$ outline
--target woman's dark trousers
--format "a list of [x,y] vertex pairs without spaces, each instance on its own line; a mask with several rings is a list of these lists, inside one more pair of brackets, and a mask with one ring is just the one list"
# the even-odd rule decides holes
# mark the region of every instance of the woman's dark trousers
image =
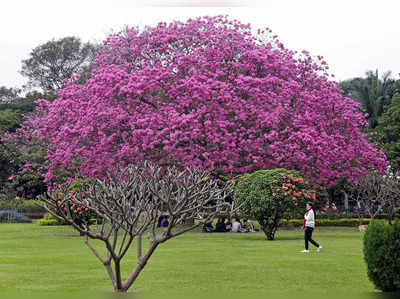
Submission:
[[314,246],[319,247],[319,244],[315,241],[312,238],[313,228],[311,227],[306,227],[304,235],[305,243],[305,249],[307,250],[309,249],[308,242],[312,243]]

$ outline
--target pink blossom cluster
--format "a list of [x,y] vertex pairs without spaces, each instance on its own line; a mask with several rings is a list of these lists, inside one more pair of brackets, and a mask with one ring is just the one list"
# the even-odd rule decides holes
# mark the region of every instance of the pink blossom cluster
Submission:
[[215,175],[231,176],[259,169],[283,168],[299,170],[318,184],[333,186],[340,180],[354,181],[371,169],[383,172],[387,166],[386,156],[369,142],[369,137],[360,129],[366,126],[365,116],[359,112],[359,104],[343,96],[338,84],[330,80],[326,63],[322,57],[313,57],[306,51],[299,53],[289,50],[267,29],[253,34],[250,26],[222,16],[191,19],[185,22],[162,23],[145,29],[127,28],[122,32],[109,36],[104,43],[104,50],[97,56],[97,65],[90,79],[81,86],[73,80],[59,92],[55,102],[39,101],[39,115],[30,119],[30,135],[42,139],[48,146],[46,179],[50,182],[58,169],[74,170],[86,177],[100,177],[118,164],[136,163],[145,159],[165,165],[173,164],[207,169]]

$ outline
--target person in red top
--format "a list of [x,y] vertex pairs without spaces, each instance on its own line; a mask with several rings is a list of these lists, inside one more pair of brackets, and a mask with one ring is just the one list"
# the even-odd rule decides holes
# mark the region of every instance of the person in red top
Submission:
[[304,216],[303,230],[304,230],[305,249],[300,252],[305,253],[309,253],[308,243],[311,242],[314,246],[318,247],[317,252],[320,252],[322,248],[317,242],[312,239],[312,233],[315,227],[315,219],[313,207],[311,202],[309,202],[305,205],[307,210]]

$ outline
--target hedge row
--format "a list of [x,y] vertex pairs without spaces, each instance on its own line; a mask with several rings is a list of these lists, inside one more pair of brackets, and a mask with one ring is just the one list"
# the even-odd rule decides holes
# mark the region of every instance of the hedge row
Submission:
[[[356,227],[360,225],[359,219],[338,219],[334,220],[320,219],[316,219],[316,226],[323,227],[331,226],[346,227]],[[46,226],[64,225],[66,224],[61,222],[49,214],[46,214],[44,218],[39,220],[38,223],[39,225]],[[299,227],[303,225],[303,220],[299,219],[295,219],[291,220],[282,220],[280,227]],[[367,225],[371,223],[371,219],[363,219],[362,224]],[[97,219],[91,219],[91,223],[95,223]]]
[[66,224],[56,218],[52,215],[48,213],[46,214],[45,214],[43,218],[38,221],[37,223],[42,226],[51,226],[60,225],[64,225]]
[[[346,218],[353,219],[357,219],[359,218],[359,214],[350,212],[338,212],[336,213],[331,213],[317,214],[317,218],[320,219],[332,219],[330,220],[337,219],[341,219]],[[388,216],[385,214],[379,214],[375,215],[374,219],[387,219]],[[400,213],[398,213],[393,217],[396,219],[400,219]],[[365,214],[364,213],[363,218],[370,218],[370,216],[369,214]]]
[[[42,226],[52,226],[67,225],[66,223],[61,221],[50,214],[45,214],[43,218],[38,221],[37,223]],[[96,219],[90,219],[90,224],[94,224],[96,223]]]
[[[358,219],[346,218],[342,219],[316,219],[316,226],[324,227],[329,226],[337,226],[352,227],[356,227],[360,225],[360,220]],[[303,220],[301,219],[294,219],[292,220],[282,220],[281,222],[281,226],[284,227],[298,227],[303,225]],[[363,225],[368,225],[371,221],[371,219],[363,219],[362,222]]]

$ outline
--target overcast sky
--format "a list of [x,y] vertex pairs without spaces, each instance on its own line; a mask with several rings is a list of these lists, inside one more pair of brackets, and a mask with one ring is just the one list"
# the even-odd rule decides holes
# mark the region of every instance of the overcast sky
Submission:
[[357,76],[363,76],[366,70],[378,69],[382,72],[389,70],[393,72],[394,77],[399,78],[400,68],[400,0],[363,0],[332,1],[328,0],[206,0],[128,0],[70,0],[66,1],[46,0],[2,0],[0,7],[1,11],[0,22],[0,86],[19,87],[25,83],[25,79],[18,73],[21,66],[21,60],[28,58],[31,49],[53,38],[57,39],[67,36],[77,36],[86,41],[101,41],[112,31],[118,31],[125,25],[153,25],[160,21],[184,20],[197,16],[226,14],[243,22],[252,24],[253,29],[270,27],[287,47],[293,50],[308,50],[314,55],[324,55],[337,81]]

